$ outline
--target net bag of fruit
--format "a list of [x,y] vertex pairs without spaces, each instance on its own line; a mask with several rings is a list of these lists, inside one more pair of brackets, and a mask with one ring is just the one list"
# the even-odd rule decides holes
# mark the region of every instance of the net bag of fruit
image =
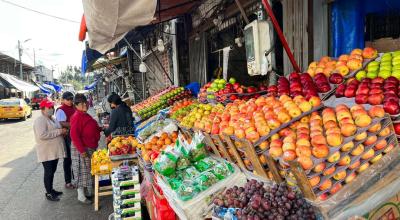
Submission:
[[177,163],[179,156],[172,148],[169,148],[167,149],[161,153],[155,161],[154,166],[153,168],[161,174],[165,176],[169,176],[175,173],[176,169]]
[[183,143],[181,135],[180,136],[179,134],[178,139],[175,144],[175,150],[179,153],[179,157],[177,162],[177,166],[176,169],[179,170],[183,170],[190,166],[191,164],[190,159],[190,155],[189,150],[186,146],[186,145],[180,143]]
[[211,169],[211,171],[218,179],[219,180],[225,179],[227,176],[233,173],[234,173],[234,169],[232,165],[228,163],[220,163],[216,165]]
[[189,180],[186,180],[182,182],[182,183],[179,187],[176,192],[178,196],[181,200],[186,201],[191,199],[199,193],[199,192],[194,185],[194,182]]
[[199,191],[203,191],[206,190],[213,185],[218,182],[218,180],[216,176],[212,173],[208,171],[201,174],[201,175],[194,180],[196,187]]
[[217,164],[218,164],[218,160],[217,162],[216,160],[209,157],[207,157],[199,161],[194,163],[194,167],[201,172],[203,172],[213,167]]

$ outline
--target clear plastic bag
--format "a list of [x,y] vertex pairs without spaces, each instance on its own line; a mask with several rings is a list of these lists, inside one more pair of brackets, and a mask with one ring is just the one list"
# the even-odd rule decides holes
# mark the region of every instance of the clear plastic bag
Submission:
[[179,187],[176,192],[178,196],[181,200],[186,201],[191,199],[196,195],[198,194],[198,191],[197,191],[193,181],[191,181],[185,180],[187,181],[183,181],[181,185]]
[[218,182],[218,180],[216,176],[212,173],[207,171],[203,173],[195,179],[195,183],[197,188],[199,191],[203,191],[207,189],[213,185]]
[[191,180],[197,178],[200,174],[200,172],[194,167],[189,167],[183,171],[183,178],[186,180]]
[[175,173],[176,169],[177,163],[179,156],[172,149],[161,153],[163,154],[161,154],[156,160],[154,165],[154,169],[164,176],[169,176]]
[[216,165],[211,169],[211,171],[218,179],[219,180],[225,179],[228,175],[234,172],[234,169],[231,164],[225,163],[221,163]]
[[194,162],[194,166],[197,167],[195,168],[201,172],[203,172],[211,168],[217,164],[218,164],[218,161],[215,160],[209,157],[207,157],[203,159],[195,163]]
[[196,132],[189,147],[190,149],[190,153],[191,161],[196,162],[206,157],[207,156],[207,152],[205,146],[204,142],[203,144],[204,136],[204,135],[199,132]]

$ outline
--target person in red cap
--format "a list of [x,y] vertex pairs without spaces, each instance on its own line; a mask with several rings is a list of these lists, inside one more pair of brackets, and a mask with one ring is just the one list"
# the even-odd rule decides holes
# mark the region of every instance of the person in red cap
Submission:
[[41,102],[39,106],[41,110],[41,115],[35,120],[33,125],[36,144],[35,146],[37,154],[38,162],[42,163],[44,168],[44,184],[46,191],[45,195],[48,200],[53,201],[60,201],[59,197],[64,193],[54,190],[53,185],[54,175],[56,171],[58,162],[59,159],[63,159],[65,156],[64,145],[64,141],[63,136],[67,134],[67,130],[62,128],[60,124],[55,120],[53,119],[54,109],[54,103],[46,99]]
[[[95,150],[97,149],[100,138],[100,132],[103,130],[98,125],[97,121],[92,118],[87,112],[89,106],[85,95],[81,94],[77,94],[74,99],[74,103],[76,110],[70,121],[70,133],[72,142],[71,149],[72,167],[77,188],[79,201],[86,204],[90,204],[92,202],[86,197],[93,193],[93,178],[91,174],[91,157]],[[85,195],[85,188],[86,190],[89,195]]]

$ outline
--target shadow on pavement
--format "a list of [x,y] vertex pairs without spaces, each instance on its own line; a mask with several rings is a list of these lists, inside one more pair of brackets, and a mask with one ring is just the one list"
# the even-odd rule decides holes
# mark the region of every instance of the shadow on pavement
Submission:
[[41,164],[37,162],[36,153],[35,148],[25,156],[19,158],[0,166],[0,213],[1,219],[41,219],[46,220],[59,219],[108,219],[109,214],[113,213],[112,200],[112,196],[102,198],[99,203],[100,207],[99,211],[94,211],[93,205],[85,205],[79,202],[78,203],[76,190],[69,190],[64,188],[63,161],[59,161],[54,181],[54,189],[65,192],[59,202],[51,202],[45,199],[45,192],[43,184],[43,168]]

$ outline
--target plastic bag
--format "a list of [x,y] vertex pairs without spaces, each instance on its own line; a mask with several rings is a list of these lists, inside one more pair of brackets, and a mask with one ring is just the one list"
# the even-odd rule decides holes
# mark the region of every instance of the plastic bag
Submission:
[[154,169],[158,171],[160,173],[165,176],[170,176],[170,175],[175,173],[176,169],[177,162],[179,157],[174,150],[170,149],[168,149],[160,155],[159,156],[156,160],[154,164]]
[[203,191],[207,189],[213,185],[218,182],[218,180],[216,176],[213,173],[209,172],[205,172],[200,175],[200,176],[195,179],[195,183],[197,188],[199,191]]
[[193,182],[188,180],[183,182],[182,183],[176,192],[178,196],[181,200],[186,201],[192,199],[198,192],[195,187]]
[[189,167],[183,171],[183,179],[186,180],[191,180],[197,178],[200,174],[200,172],[194,167]]
[[218,164],[218,161],[215,160],[209,157],[207,157],[203,159],[195,163],[194,162],[194,167],[201,172],[203,172],[213,167],[217,164]]
[[190,158],[189,149],[188,150],[185,144],[180,144],[182,143],[182,139],[180,134],[178,137],[178,139],[175,144],[175,148],[179,153],[180,155],[177,164],[177,170],[181,170],[185,169],[191,165],[191,163],[189,159]]
[[227,163],[222,163],[224,164],[218,164],[213,167],[211,171],[218,179],[219,180],[221,180],[225,178],[230,174],[234,172],[234,169],[231,164]]
[[192,161],[195,162],[196,162],[206,157],[207,156],[207,152],[205,146],[204,142],[203,144],[204,135],[199,132],[196,132],[189,147],[190,149],[190,156]]

